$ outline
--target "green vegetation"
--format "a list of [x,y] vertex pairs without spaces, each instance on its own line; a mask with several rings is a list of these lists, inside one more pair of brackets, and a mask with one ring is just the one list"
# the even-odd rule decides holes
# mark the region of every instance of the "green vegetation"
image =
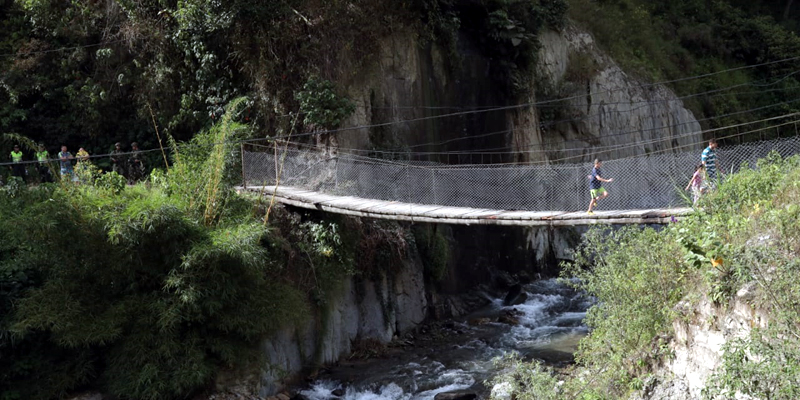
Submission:
[[[220,119],[229,100],[245,95],[250,98],[238,118],[255,132],[284,133],[301,127],[286,114],[312,111],[312,115],[303,115],[306,129],[336,126],[351,110],[346,98],[327,104],[319,94],[309,99],[308,93],[339,94],[372,63],[385,38],[396,32],[420,37],[422,45],[437,44],[448,53],[445,59],[454,70],[460,68],[460,40],[467,38],[487,58],[493,60],[487,77],[507,91],[511,102],[534,88],[539,33],[543,28],[562,29],[567,17],[587,28],[625,69],[652,79],[669,79],[712,72],[729,67],[773,61],[800,53],[800,40],[791,30],[798,26],[791,12],[784,17],[784,5],[765,1],[667,0],[417,0],[400,2],[387,0],[295,0],[275,2],[197,0],[92,2],[33,0],[20,1],[4,0],[0,2],[0,26],[6,33],[0,42],[0,132],[16,132],[46,143],[52,153],[62,142],[74,149],[85,146],[91,154],[108,153],[116,142],[138,141],[144,150],[157,147],[152,118],[163,132],[183,141]],[[796,76],[775,82],[793,71],[793,62],[673,84],[680,95],[743,84],[732,93],[718,93],[687,100],[692,109],[704,117],[795,100],[798,94]],[[575,54],[570,62],[570,79],[580,80],[592,74],[593,64]],[[757,116],[797,110],[797,102],[762,110]],[[714,121],[711,125],[723,125],[754,117],[748,113]],[[146,165],[161,163],[154,153]],[[106,160],[97,166],[108,169]],[[8,153],[2,144],[0,154]]]
[[[336,127],[354,108],[347,99],[329,95],[341,94],[341,82],[352,82],[373,60],[383,39],[393,32],[421,36],[423,43],[437,43],[450,50],[453,69],[458,67],[457,45],[459,28],[470,33],[488,56],[500,62],[491,74],[502,85],[521,87],[516,80],[525,81],[536,54],[536,34],[542,26],[561,26],[566,9],[565,0],[483,0],[479,1],[419,0],[404,2],[389,0],[292,0],[279,2],[187,0],[165,0],[93,2],[35,0],[25,1],[1,0],[0,5],[0,26],[7,34],[0,41],[0,132],[16,132],[46,143],[52,153],[63,142],[72,148],[85,147],[92,154],[108,153],[119,140],[127,147],[136,140],[144,150],[157,147],[152,118],[164,133],[184,141],[220,119],[229,100],[245,95],[250,99],[238,117],[256,132],[282,133],[301,128],[286,114],[303,112],[306,129]],[[155,153],[147,165],[159,163]]]
[[338,95],[332,82],[312,76],[295,95],[295,99],[299,102],[300,113],[304,115],[304,123],[308,126],[320,129],[332,129],[338,127],[344,119],[351,115],[355,109],[353,102]]
[[[577,365],[559,391],[564,398],[593,399],[625,399],[631,391],[640,389],[654,367],[671,355],[667,344],[675,319],[694,317],[683,314],[675,307],[680,300],[694,302],[705,296],[723,311],[738,290],[745,285],[753,285],[756,295],[752,304],[771,318],[766,327],[753,330],[749,337],[728,343],[722,369],[710,382],[706,395],[707,399],[727,399],[732,391],[738,391],[756,398],[791,399],[798,395],[796,382],[800,373],[800,339],[797,335],[800,309],[800,293],[795,282],[800,266],[800,156],[787,159],[771,156],[760,162],[756,170],[747,169],[729,177],[716,192],[701,200],[701,210],[661,230],[630,228],[613,231],[595,230],[588,235],[573,264],[566,266],[565,274],[576,287],[597,298],[598,304],[590,310],[586,320],[592,331],[582,342],[576,357]],[[536,399],[539,390],[552,390],[552,371],[518,362],[510,375],[502,378],[516,380],[519,389]]]
[[221,121],[186,144],[172,145],[173,162],[168,172],[155,171],[149,183],[127,188],[119,175],[87,167],[80,183],[45,184],[35,188],[7,184],[0,191],[0,400],[57,398],[80,388],[95,388],[125,399],[181,399],[207,387],[221,368],[242,368],[259,361],[253,350],[261,338],[320,311],[344,278],[357,272],[355,257],[372,250],[372,260],[381,259],[395,266],[406,257],[403,230],[362,224],[346,218],[330,221],[301,217],[279,208],[265,226],[261,214],[266,205],[240,197],[232,189],[238,145],[214,145],[244,133],[243,126],[233,120],[243,100],[233,101]]
[[[626,71],[654,81],[670,80],[711,73],[724,69],[770,62],[797,56],[800,52],[800,37],[794,32],[781,26],[773,17],[777,10],[773,8],[775,2],[764,1],[674,0],[570,0],[569,17],[593,34],[599,43]],[[758,111],[716,119],[705,124],[711,127],[723,126],[800,110],[800,104],[796,100],[800,91],[800,82],[794,73],[797,62],[791,61],[694,80],[670,83],[680,96],[726,88],[732,89],[686,99],[685,103],[699,117],[713,117],[755,108],[768,107]],[[786,135],[795,134],[794,127],[787,127],[779,134]],[[796,20],[783,18],[784,25],[795,27]],[[779,131],[772,131],[770,135],[777,135]],[[744,140],[752,140],[759,137],[751,137]]]
[[429,275],[436,281],[441,281],[446,275],[448,271],[448,264],[451,255],[450,250],[450,244],[446,236],[434,225],[416,225],[413,230],[416,245],[423,260],[423,263]]

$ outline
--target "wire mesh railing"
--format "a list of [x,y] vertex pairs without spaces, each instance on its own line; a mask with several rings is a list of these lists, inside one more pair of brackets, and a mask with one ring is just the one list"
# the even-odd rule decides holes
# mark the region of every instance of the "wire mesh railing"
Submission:
[[[582,210],[588,206],[590,164],[516,165],[452,165],[429,163],[401,163],[347,154],[333,156],[291,148],[257,149],[242,152],[244,186],[288,186],[327,194],[421,204],[507,210],[552,211]],[[613,182],[604,185],[611,195],[599,204],[600,210],[650,209],[686,206],[682,192],[700,159],[700,151],[656,154],[604,161],[602,169],[605,177],[615,178]],[[717,149],[718,169],[733,173],[746,162],[753,168],[759,159],[774,151],[785,157],[800,153],[800,137],[790,137]]]

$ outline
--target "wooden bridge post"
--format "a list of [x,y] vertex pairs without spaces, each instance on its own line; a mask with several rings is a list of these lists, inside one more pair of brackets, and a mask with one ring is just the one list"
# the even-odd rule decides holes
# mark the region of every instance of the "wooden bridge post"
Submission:
[[244,150],[244,143],[241,143],[240,146],[241,157],[241,161],[242,167],[241,165],[242,171],[242,185],[244,189],[247,189],[246,182],[247,184],[245,171]]
[[435,175],[436,171],[435,169],[431,169],[432,178],[431,183],[431,190],[433,198],[433,204],[438,204],[438,199],[436,193],[436,177]]
[[405,164],[404,168],[406,173],[405,189],[406,193],[406,201],[410,203],[414,203],[411,195],[410,178],[410,166],[409,164]]

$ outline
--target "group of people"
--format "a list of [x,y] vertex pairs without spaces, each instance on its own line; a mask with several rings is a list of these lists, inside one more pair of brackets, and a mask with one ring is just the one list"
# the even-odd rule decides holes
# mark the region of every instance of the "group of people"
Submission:
[[124,152],[121,142],[117,142],[114,149],[110,154],[110,160],[112,164],[112,171],[113,171],[126,178],[129,182],[134,183],[144,178],[146,172],[144,162],[141,156],[142,155],[137,142],[131,143],[131,148],[130,152]]
[[[129,183],[134,183],[142,179],[145,175],[145,167],[141,152],[136,142],[131,143],[131,152],[123,152],[122,143],[115,143],[115,148],[110,154],[110,159],[113,171],[126,178]],[[87,164],[91,156],[82,146],[74,156],[68,149],[67,145],[62,145],[56,159],[58,163],[61,178],[75,181],[79,180],[75,173],[75,168],[79,168]],[[35,153],[36,163],[35,163],[40,182],[51,182],[55,179],[51,174],[49,164],[52,160],[44,144],[39,144],[38,149]],[[24,181],[27,181],[28,172],[23,153],[18,145],[14,145],[10,155],[12,176],[18,177]],[[73,161],[77,161],[77,166],[73,166]]]
[[[718,148],[718,144],[716,140],[712,139],[702,153],[700,163],[696,166],[692,177],[689,183],[685,189],[687,191],[691,190],[694,204],[698,202],[701,196],[714,187],[717,177],[716,149]],[[592,171],[589,177],[589,186],[591,199],[587,213],[589,215],[594,215],[593,210],[599,200],[605,199],[609,194],[602,183],[609,183],[613,182],[613,178],[604,178],[601,171],[602,164],[602,160],[595,159]]]

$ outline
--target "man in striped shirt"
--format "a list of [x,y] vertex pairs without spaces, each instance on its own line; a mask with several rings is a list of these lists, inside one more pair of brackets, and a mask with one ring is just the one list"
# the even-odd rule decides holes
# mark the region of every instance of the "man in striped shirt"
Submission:
[[712,185],[716,181],[717,177],[716,172],[717,172],[716,159],[716,155],[715,151],[718,146],[716,139],[711,139],[707,148],[704,149],[701,156],[701,161],[705,168],[708,179]]

